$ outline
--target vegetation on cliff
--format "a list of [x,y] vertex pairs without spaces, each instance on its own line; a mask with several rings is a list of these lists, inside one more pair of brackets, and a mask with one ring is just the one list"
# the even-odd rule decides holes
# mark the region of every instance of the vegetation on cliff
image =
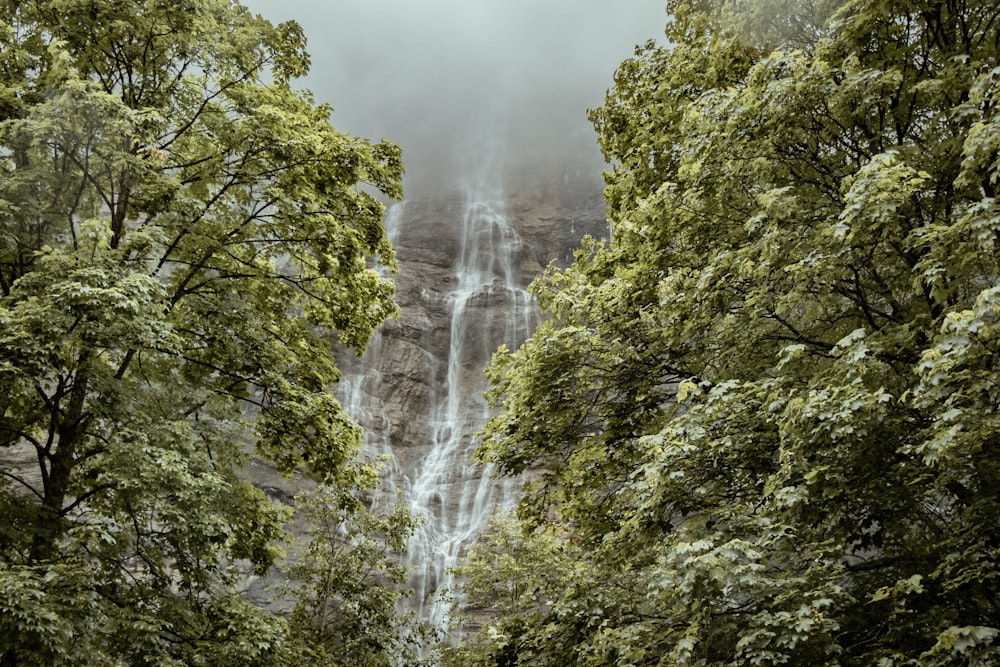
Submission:
[[[392,568],[370,541],[387,534],[390,545],[406,535],[412,524],[401,516],[365,519],[356,525],[358,547],[316,543],[298,569],[306,588],[292,620],[265,613],[232,591],[247,569],[264,574],[279,557],[287,511],[237,475],[248,445],[281,471],[306,470],[321,484],[324,504],[312,512],[339,527],[363,510],[357,492],[375,481],[374,470],[354,460],[360,431],[327,390],[338,380],[332,345],[362,349],[377,324],[395,312],[391,281],[366,265],[372,260],[393,267],[393,253],[381,223],[383,207],[371,191],[399,198],[402,168],[397,146],[354,139],[331,128],[328,108],[288,85],[309,68],[302,30],[293,23],[274,26],[229,0],[3,0],[0,8],[0,516],[0,665],[245,665],[316,664],[385,664],[407,644],[385,616],[395,599],[379,585]],[[329,575],[333,563],[358,566],[350,578]],[[327,530],[324,536],[336,542],[343,531]]]
[[[533,288],[550,317],[523,347],[494,357],[492,397],[502,412],[485,427],[481,456],[511,475],[534,472],[514,526],[500,523],[467,566],[466,604],[493,606],[499,614],[483,631],[446,655],[453,665],[989,665],[1000,661],[1000,253],[1000,156],[1000,7],[991,0],[853,0],[823,10],[805,2],[778,2],[766,12],[740,2],[671,0],[666,46],[648,45],[621,66],[604,106],[591,113],[611,169],[605,190],[614,237],[608,244],[587,243],[567,270],[549,269]],[[506,558],[508,553],[527,554],[531,566]]]

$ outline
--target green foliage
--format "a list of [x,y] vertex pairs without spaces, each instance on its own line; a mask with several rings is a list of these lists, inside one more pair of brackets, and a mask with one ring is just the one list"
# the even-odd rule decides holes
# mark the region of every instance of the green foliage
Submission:
[[288,573],[298,587],[297,604],[292,614],[293,638],[299,642],[299,650],[291,652],[290,665],[361,667],[414,666],[424,664],[419,656],[419,648],[430,639],[431,630],[420,626],[411,612],[400,616],[398,609],[407,579],[404,567],[396,560],[416,527],[416,521],[406,507],[400,506],[385,514],[366,513],[357,517],[352,509],[343,507],[336,494],[328,489],[301,499],[303,517],[310,529],[310,540],[306,549]]
[[372,470],[350,463],[359,443],[359,430],[327,390],[340,378],[331,350],[334,343],[361,350],[377,324],[395,313],[391,281],[372,268],[373,261],[392,268],[395,259],[381,222],[383,206],[373,192],[399,198],[402,169],[398,147],[351,138],[329,126],[330,109],[288,85],[309,67],[301,29],[293,23],[274,26],[230,0],[120,2],[116,0],[1,1],[0,7],[0,502],[5,520],[0,529],[0,664],[95,664],[273,664],[289,637],[287,621],[267,615],[230,593],[242,570],[266,572],[280,554],[286,512],[236,475],[250,446],[284,472],[304,468],[340,498],[340,507],[361,511],[354,492],[372,480]]
[[[491,398],[502,411],[485,429],[481,456],[511,475],[530,470],[536,479],[518,513],[527,535],[544,528],[567,549],[563,588],[534,609],[506,608],[466,648],[468,664],[597,665],[987,665],[998,660],[1000,533],[998,346],[1000,210],[996,202],[1000,138],[1000,11],[993,2],[849,1],[835,11],[803,5],[782,24],[743,4],[679,0],[669,3],[668,46],[647,45],[620,67],[604,107],[591,112],[612,171],[606,175],[612,241],[585,244],[571,268],[549,270],[533,287],[551,318],[516,353],[501,350],[493,361]],[[550,581],[551,571],[540,567],[534,580],[504,575],[529,590]],[[491,556],[472,562],[473,582],[497,569]],[[471,604],[494,599],[472,583]]]
[[539,661],[544,659],[536,647],[521,642],[521,629],[530,623],[539,622],[543,614],[562,593],[569,580],[572,563],[560,539],[543,529],[525,531],[514,517],[499,515],[492,519],[490,527],[471,548],[466,564],[456,568],[456,574],[462,578],[462,600],[456,603],[453,612],[460,621],[471,612],[490,612],[499,622],[489,625],[466,645],[451,645],[441,647],[442,664],[463,667],[479,665],[510,664],[508,660]]

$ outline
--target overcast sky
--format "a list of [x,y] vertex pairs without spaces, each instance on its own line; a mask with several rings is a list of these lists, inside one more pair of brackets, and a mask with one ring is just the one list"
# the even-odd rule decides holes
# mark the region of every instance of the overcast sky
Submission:
[[619,62],[633,54],[635,45],[650,39],[662,40],[665,0],[339,0],[244,0],[244,4],[276,23],[291,19],[304,26],[313,70],[300,84],[334,107],[333,123],[339,130],[371,139],[389,138],[403,147],[408,189],[442,178],[469,162],[487,136],[500,137],[520,170],[527,164],[553,165],[558,154],[599,172],[601,162],[585,109],[600,105]]

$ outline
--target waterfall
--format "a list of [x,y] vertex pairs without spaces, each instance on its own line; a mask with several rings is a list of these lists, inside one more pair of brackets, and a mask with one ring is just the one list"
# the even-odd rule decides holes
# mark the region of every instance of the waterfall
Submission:
[[[454,594],[455,579],[450,572],[498,508],[515,505],[520,484],[515,480],[492,478],[493,470],[470,461],[475,445],[472,436],[492,414],[482,395],[487,385],[483,370],[496,348],[505,343],[512,350],[525,340],[537,322],[537,309],[522,283],[519,254],[523,241],[509,221],[499,175],[502,162],[495,152],[480,152],[473,176],[464,186],[460,204],[453,197],[444,203],[410,202],[417,209],[434,213],[422,219],[442,235],[424,243],[449,254],[435,280],[409,268],[407,299],[400,323],[389,322],[373,339],[360,361],[343,360],[344,375],[339,392],[346,410],[364,427],[366,452],[390,457],[386,484],[376,499],[376,504],[406,503],[423,522],[412,537],[406,557],[414,592],[408,603],[420,619],[447,633],[451,602],[443,594]],[[388,211],[385,224],[405,266],[406,238],[398,245],[409,221],[401,204]],[[397,383],[409,381],[412,389],[414,375],[427,376],[420,385],[426,394],[407,402],[399,397]]]
[[497,506],[512,507],[516,501],[518,482],[508,479],[494,480],[491,469],[472,465],[470,459],[474,444],[470,436],[490,417],[490,411],[481,394],[485,387],[482,364],[501,343],[514,348],[526,338],[537,319],[530,295],[519,285],[515,260],[522,241],[505,216],[503,192],[480,181],[466,193],[455,287],[447,297],[450,316],[450,341],[444,391],[431,413],[431,448],[417,470],[407,497],[412,511],[428,519],[411,542],[408,557],[420,616],[439,628],[446,628],[449,603],[439,593],[452,591],[455,581],[449,569],[456,566],[466,547],[484,530]]

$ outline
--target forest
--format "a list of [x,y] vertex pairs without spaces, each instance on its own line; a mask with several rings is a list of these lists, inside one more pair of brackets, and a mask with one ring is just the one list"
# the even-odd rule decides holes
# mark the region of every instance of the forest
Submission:
[[[403,156],[397,145],[354,138],[331,127],[329,106],[294,85],[311,67],[300,25],[270,23],[232,0],[0,0],[0,666],[107,665],[559,667],[571,665],[720,667],[726,665],[986,667],[1000,663],[1000,11],[994,0],[667,0],[663,43],[648,42],[619,66],[603,105],[588,112],[605,159],[607,240],[583,239],[570,266],[550,265],[530,289],[546,317],[523,346],[498,349],[487,369],[494,415],[478,435],[478,459],[504,476],[529,478],[515,513],[498,516],[460,565],[455,620],[485,614],[481,629],[446,639],[404,610],[406,574],[398,559],[419,519],[402,508],[371,510],[380,468],[361,448],[361,430],[330,391],[342,377],[337,354],[363,350],[382,322],[397,315],[384,203],[402,199]],[[292,510],[249,482],[240,471],[256,459],[313,484]],[[236,591],[239,581],[281,565],[288,574],[278,609],[254,605]],[[290,559],[285,531],[293,520],[307,522],[309,540]]]

